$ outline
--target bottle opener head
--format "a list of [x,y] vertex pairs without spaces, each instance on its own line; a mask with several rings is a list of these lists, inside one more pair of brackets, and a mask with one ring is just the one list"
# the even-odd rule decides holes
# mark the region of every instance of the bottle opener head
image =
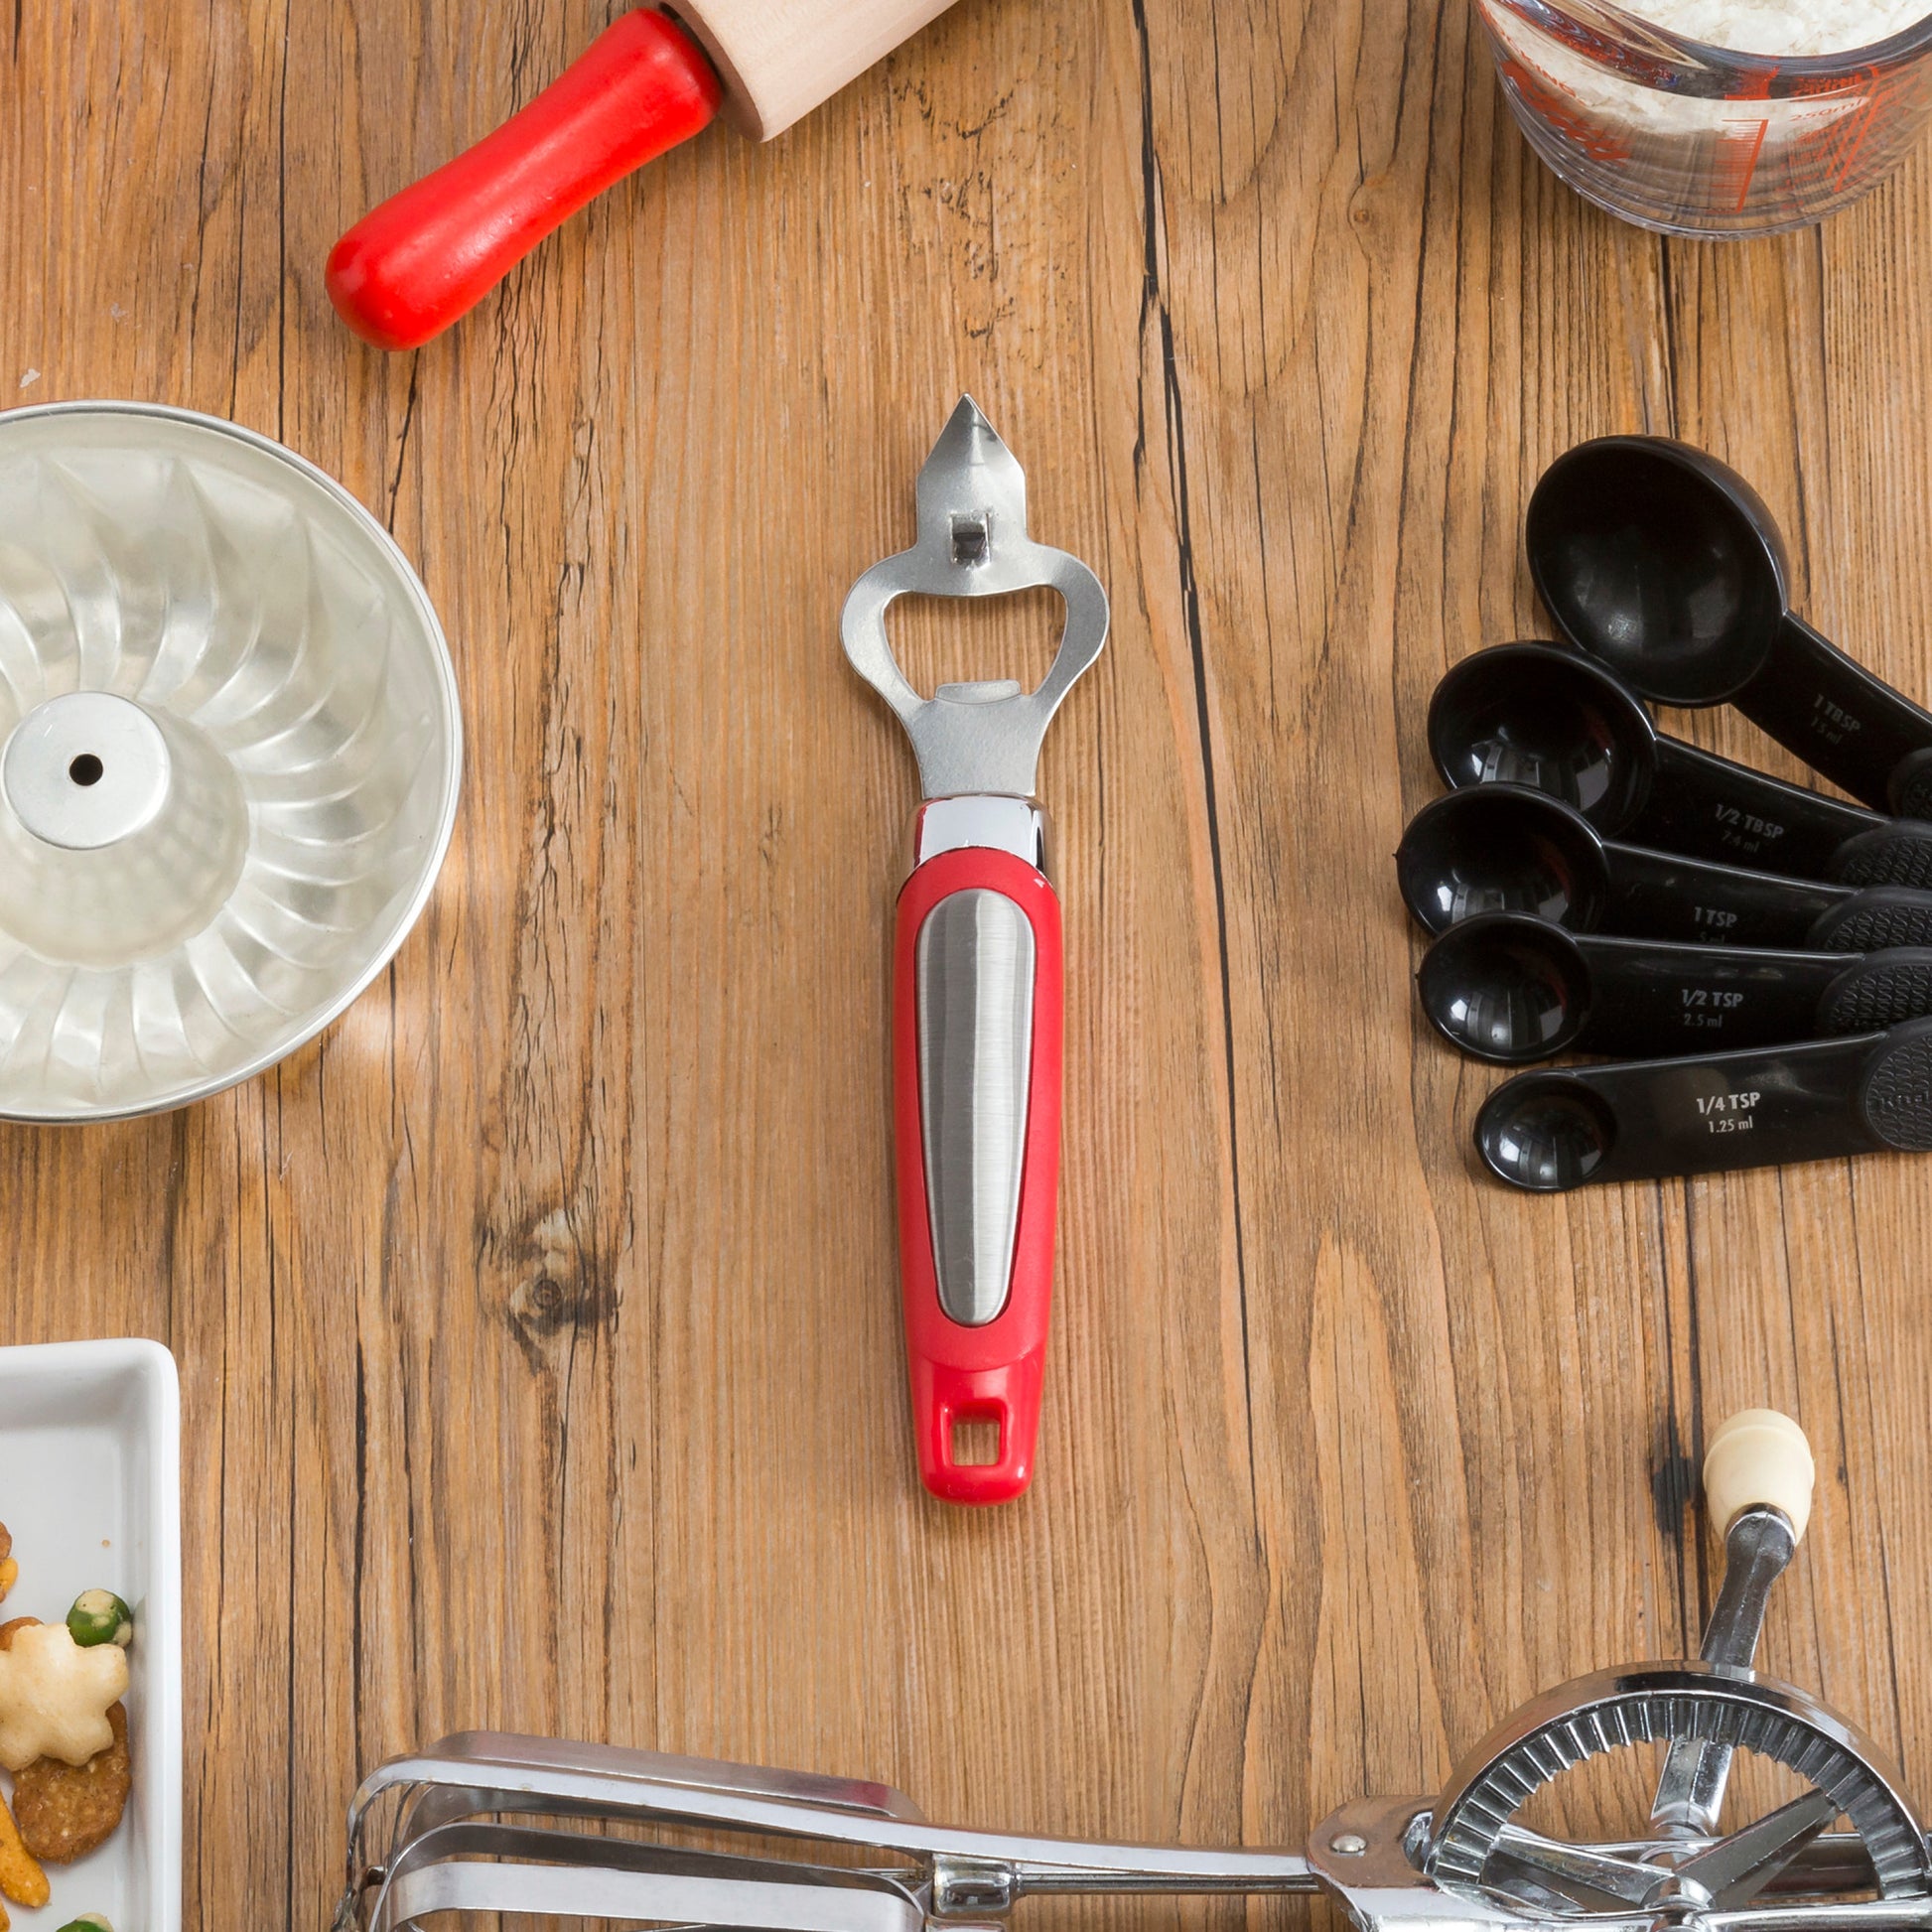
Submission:
[[[1047,725],[1072,684],[1100,653],[1110,624],[1108,599],[1093,571],[1070,555],[1028,538],[1025,473],[974,401],[963,395],[924,464],[917,483],[918,533],[915,545],[873,566],[854,585],[844,606],[840,627],[848,658],[897,713],[913,744],[926,798],[974,792],[1033,796],[1039,749]],[[928,700],[910,686],[893,652],[884,621],[891,603],[908,593],[940,597],[984,597],[1041,587],[1058,590],[1066,612],[1061,640],[1046,678],[1031,693],[1007,679],[943,685]]]

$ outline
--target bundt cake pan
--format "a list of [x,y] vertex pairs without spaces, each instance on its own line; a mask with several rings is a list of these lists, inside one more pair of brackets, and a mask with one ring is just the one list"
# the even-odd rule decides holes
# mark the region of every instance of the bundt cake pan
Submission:
[[425,589],[382,526],[339,483],[274,442],[221,420],[146,404],[70,403],[0,413],[0,1118],[45,1122],[98,1120],[181,1106],[261,1072],[334,1021],[389,961],[424,905],[450,839],[460,778],[461,730],[452,665]]

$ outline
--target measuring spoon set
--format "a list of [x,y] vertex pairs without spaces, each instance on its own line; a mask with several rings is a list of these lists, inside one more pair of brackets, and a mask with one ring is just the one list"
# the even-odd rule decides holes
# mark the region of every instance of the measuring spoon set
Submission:
[[[1890,1149],[1932,1150],[1932,715],[1863,669],[1790,610],[1786,554],[1770,512],[1742,480],[1708,455],[1666,439],[1615,436],[1578,446],[1546,471],[1530,501],[1526,530],[1531,576],[1566,641],[1492,646],[1451,667],[1434,695],[1427,724],[1432,757],[1451,790],[1414,818],[1397,851],[1398,882],[1414,917],[1436,936],[1417,977],[1429,1021],[1462,1052],[1502,1065],[1523,1065],[1571,1050],[1636,1056],[1622,1063],[1522,1073],[1492,1094],[1476,1120],[1476,1151],[1497,1177],[1533,1192]],[[1658,731],[1644,700],[1692,707],[1729,703],[1863,804],[1832,799],[1690,746]]]

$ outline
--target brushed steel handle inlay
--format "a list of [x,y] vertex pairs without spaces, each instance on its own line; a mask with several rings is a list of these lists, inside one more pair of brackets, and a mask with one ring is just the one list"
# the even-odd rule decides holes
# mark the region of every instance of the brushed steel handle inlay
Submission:
[[1009,1297],[1027,1136],[1035,947],[1032,924],[1016,901],[993,890],[972,888],[939,900],[920,927],[916,947],[918,1068],[926,1194],[939,1302],[947,1316],[965,1325],[983,1325],[999,1315]]

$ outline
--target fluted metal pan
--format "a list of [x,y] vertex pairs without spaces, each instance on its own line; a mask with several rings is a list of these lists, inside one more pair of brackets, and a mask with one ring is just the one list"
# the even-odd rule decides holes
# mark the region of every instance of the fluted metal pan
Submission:
[[450,654],[426,592],[391,537],[344,487],[287,449],[225,421],[147,404],[70,403],[0,414],[0,1117],[45,1122],[107,1119],[183,1105],[260,1072],[330,1025],[387,964],[423,907],[450,840],[460,779],[461,728]]

